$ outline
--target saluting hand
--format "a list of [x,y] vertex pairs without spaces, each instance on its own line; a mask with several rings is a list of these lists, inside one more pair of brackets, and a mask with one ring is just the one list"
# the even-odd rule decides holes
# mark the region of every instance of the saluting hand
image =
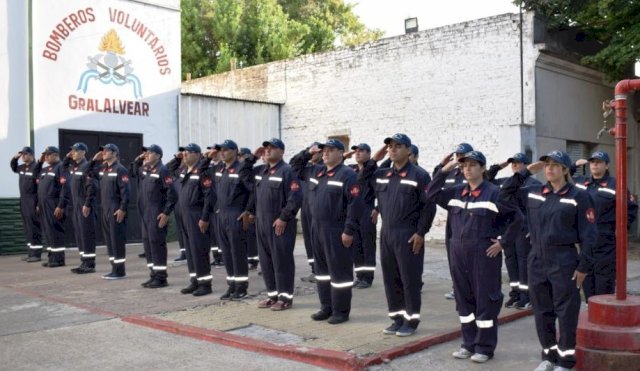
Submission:
[[163,213],[160,213],[157,217],[158,222],[158,226],[159,228],[163,228],[167,225],[169,220],[169,216]]
[[281,236],[284,232],[287,225],[287,222],[282,220],[278,218],[278,219],[275,220],[272,226],[273,227],[275,228],[275,232],[276,236]]
[[587,275],[586,273],[583,273],[576,270],[573,275],[572,280],[575,280],[577,289],[580,289]]
[[412,243],[412,252],[416,255],[418,255],[424,246],[424,237],[416,233],[411,236],[411,237],[408,241],[408,243]]
[[198,222],[198,226],[200,230],[201,233],[204,234],[208,233],[209,223],[208,221],[199,220]]
[[351,151],[344,153],[343,152],[343,157],[344,159],[348,159],[351,158],[356,151],[355,150],[351,150]]
[[443,158],[440,163],[443,167],[444,166],[450,162],[452,161],[454,154],[453,152],[446,154]]
[[380,161],[387,155],[388,149],[388,144],[387,146],[386,144],[373,154],[372,158],[375,162],[379,162]]
[[493,258],[497,256],[501,253],[503,249],[500,241],[496,239],[491,239],[492,242],[494,242],[486,251],[488,257]]
[[342,243],[345,248],[350,248],[353,242],[353,236],[351,236],[345,233],[342,233],[341,237]]
[[96,153],[93,158],[94,161],[102,161],[103,157],[103,155],[102,151],[100,151]]
[[576,161],[575,164],[577,167],[585,165],[589,163],[589,161],[585,159],[580,159]]
[[537,161],[527,166],[528,171],[532,174],[536,174],[537,173],[544,168],[544,165],[545,163],[541,161]]
[[264,155],[266,148],[262,146],[257,148],[256,149],[253,153],[253,154],[256,158],[260,158]]
[[70,158],[72,158],[73,151],[70,150],[66,155],[65,157]]
[[315,146],[310,147],[308,151],[309,151],[309,153],[313,155],[314,154],[318,153],[322,151],[317,145],[313,145]]
[[453,170],[454,168],[458,166],[458,163],[455,161],[452,161],[448,162],[440,169],[444,172],[449,172]]
[[116,218],[116,222],[118,223],[122,223],[124,221],[126,213],[125,211],[119,209],[113,214]]
[[17,154],[13,156],[13,159],[19,159],[22,155],[19,151]]

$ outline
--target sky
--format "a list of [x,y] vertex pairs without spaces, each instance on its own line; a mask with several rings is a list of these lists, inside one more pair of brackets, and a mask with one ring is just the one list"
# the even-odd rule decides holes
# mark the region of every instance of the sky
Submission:
[[411,17],[418,17],[419,30],[423,30],[437,27],[505,13],[518,13],[518,8],[509,0],[384,0],[345,0],[345,3],[356,4],[354,11],[368,28],[378,28],[385,31],[384,38],[404,34],[404,19]]

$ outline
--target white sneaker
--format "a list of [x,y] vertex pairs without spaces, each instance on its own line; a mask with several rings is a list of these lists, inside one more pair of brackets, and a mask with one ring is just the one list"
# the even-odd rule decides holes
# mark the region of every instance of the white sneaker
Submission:
[[547,360],[546,360],[542,362],[541,362],[534,371],[553,371],[555,366],[554,364]]
[[456,292],[453,291],[449,292],[445,294],[444,295],[446,299],[450,300],[454,300],[455,298],[455,293]]
[[475,353],[470,358],[473,362],[480,363],[484,363],[486,362],[491,358],[487,355],[481,354],[479,353]]
[[466,349],[462,347],[460,349],[452,353],[452,355],[454,358],[461,359],[466,359],[470,358],[473,354],[473,353]]

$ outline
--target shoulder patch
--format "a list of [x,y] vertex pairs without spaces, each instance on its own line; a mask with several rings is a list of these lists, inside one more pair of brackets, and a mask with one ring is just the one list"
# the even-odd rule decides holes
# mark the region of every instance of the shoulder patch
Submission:
[[349,191],[352,197],[359,197],[359,196],[361,192],[360,186],[359,184],[355,184],[350,187]]
[[595,224],[596,217],[594,208],[589,208],[586,212],[586,216],[588,221],[593,224],[594,222]]

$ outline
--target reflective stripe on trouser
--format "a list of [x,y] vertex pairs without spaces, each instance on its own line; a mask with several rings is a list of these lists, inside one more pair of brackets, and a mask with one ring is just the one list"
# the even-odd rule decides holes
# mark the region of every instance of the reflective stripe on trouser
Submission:
[[35,194],[28,194],[26,195],[22,195],[20,199],[20,208],[24,231],[25,233],[25,239],[29,248],[28,252],[29,256],[35,256],[40,257],[43,243],[41,231],[41,223],[39,215],[36,213],[37,197]]
[[112,273],[123,275],[125,274],[126,245],[126,217],[122,223],[118,223],[114,214],[116,210],[112,208],[104,209],[101,216],[103,235],[107,248],[109,256],[114,259],[110,259],[112,266]]
[[247,261],[250,263],[256,263],[259,261],[259,257],[257,243],[257,237],[256,224],[252,224],[246,232],[247,257]]
[[242,227],[242,221],[236,220],[242,212],[240,209],[221,209],[216,216],[218,227],[218,241],[223,253],[223,256],[227,277],[233,277],[234,280],[227,279],[228,286],[234,286],[236,290],[248,288],[248,280],[237,281],[237,277],[248,277],[246,234]]
[[[176,231],[180,252],[184,252],[186,255],[186,247],[184,239],[184,230],[182,222],[182,218],[180,209],[177,204],[173,213],[176,224]],[[212,220],[211,218],[210,223],[211,225]],[[209,217],[212,218],[213,214]],[[190,263],[187,261],[188,265]],[[194,268],[190,268],[190,270]]]
[[[315,266],[313,250],[312,243],[313,245],[313,240],[311,237],[311,222],[310,213],[308,209],[307,201],[303,200],[303,205],[300,212],[302,232],[303,236],[304,245],[308,263],[311,267],[312,273],[315,273]],[[305,207],[307,208],[305,211]]]
[[57,200],[52,199],[48,199],[39,203],[41,220],[41,224],[48,246],[50,246],[48,259],[49,263],[63,263],[65,260],[64,236],[65,232],[64,224],[66,219],[67,214],[65,213],[62,219],[58,220],[53,214],[55,209],[57,206]]
[[353,270],[352,255],[350,251],[342,245],[341,235],[344,229],[344,225],[330,225],[326,222],[318,223],[314,221],[312,225],[312,235],[314,251],[314,260],[318,291],[322,311],[331,312],[335,315],[348,317],[351,309],[352,288],[353,282]]
[[454,286],[456,306],[460,317],[463,340],[462,347],[473,352],[488,355],[493,355],[497,344],[497,318],[502,306],[503,298],[501,290],[501,277],[502,253],[492,259],[486,255],[486,250],[491,244],[490,239],[471,239],[462,241],[451,239],[450,244],[450,259],[451,270]]
[[167,237],[167,225],[163,228],[158,228],[158,223],[157,216],[162,212],[161,205],[152,205],[146,204],[142,222],[145,226],[144,230],[147,235],[147,239],[149,243],[149,252],[145,251],[147,262],[152,263],[154,267],[153,271],[155,276],[161,279],[166,279],[167,275],[167,269],[155,269],[155,267],[167,267],[167,245],[166,241]]
[[200,219],[202,210],[198,208],[192,208],[187,210],[181,210],[180,215],[182,223],[184,235],[184,241],[189,272],[194,277],[205,277],[210,275],[211,269],[209,258],[209,252],[210,240],[209,233],[202,233],[198,227],[198,223]]
[[[559,366],[571,369],[575,366],[575,355],[569,351],[575,349],[576,341],[576,334],[580,305],[580,295],[575,283],[571,278],[577,266],[578,256],[575,247],[563,246],[553,246],[553,252],[561,254],[570,264],[562,265],[558,264],[557,257],[545,248],[546,258],[542,258],[541,248],[534,246],[528,261],[529,281],[529,294],[533,309],[539,341],[543,349],[550,349],[556,344],[558,349],[563,351],[564,356],[560,356],[558,352],[542,353],[542,359],[557,362]],[[556,319],[558,320],[559,330],[559,338],[556,332]]]
[[527,257],[531,249],[530,239],[526,237],[528,232],[524,231],[520,231],[514,244],[509,246],[505,246],[504,251],[504,259],[510,282],[511,291],[528,291],[528,283],[527,265]]
[[291,301],[294,290],[295,264],[293,252],[295,244],[296,232],[296,225],[295,220],[288,222],[283,234],[279,236],[275,236],[275,231],[272,225],[278,215],[268,215],[264,216],[259,213],[256,217],[257,239],[258,250],[263,279],[268,292],[280,293],[279,298],[283,301]]
[[360,218],[359,223],[360,227],[354,236],[353,244],[350,249],[352,250],[354,263],[354,269],[357,279],[372,283],[376,265],[376,226],[371,220],[371,214],[373,209],[373,205],[367,205],[364,210]]
[[421,293],[424,256],[424,247],[418,255],[413,254],[412,245],[408,241],[415,232],[415,228],[406,228],[390,227],[383,224],[380,241],[380,258],[386,297],[390,317],[395,320],[402,319],[409,322],[415,327],[419,322],[419,316],[421,308]]
[[82,213],[82,203],[75,207],[72,217],[73,227],[77,245],[81,256],[81,260],[95,260],[96,242],[95,232],[96,224],[96,214],[93,206],[91,209],[88,216],[84,217]]

